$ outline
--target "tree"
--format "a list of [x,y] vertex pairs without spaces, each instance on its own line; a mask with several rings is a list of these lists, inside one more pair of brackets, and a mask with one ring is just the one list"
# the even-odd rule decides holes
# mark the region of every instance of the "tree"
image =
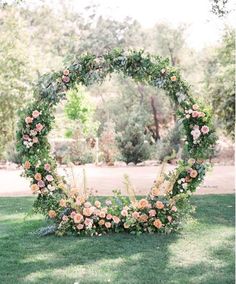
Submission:
[[16,113],[19,108],[23,105],[26,95],[29,91],[31,86],[31,76],[29,72],[28,47],[29,42],[25,30],[25,23],[22,19],[18,17],[18,13],[15,12],[13,8],[9,6],[2,10],[0,10],[0,31],[1,35],[0,40],[0,83],[1,87],[0,92],[0,157],[2,157],[3,153],[6,148],[6,146],[14,140],[15,136]]
[[233,138],[235,134],[234,132],[235,122],[235,83],[234,79],[235,71],[235,64],[234,60],[235,56],[235,34],[233,28],[226,28],[222,41],[219,47],[215,49],[215,55],[209,60],[208,64],[208,68],[206,72],[206,91],[212,98],[212,103],[214,111],[218,119],[218,124]]
[[118,147],[121,153],[122,160],[128,163],[132,162],[136,164],[149,158],[150,156],[150,135],[145,134],[145,128],[146,122],[144,117],[140,110],[133,110],[127,118],[126,127],[119,134],[118,132],[117,141]]

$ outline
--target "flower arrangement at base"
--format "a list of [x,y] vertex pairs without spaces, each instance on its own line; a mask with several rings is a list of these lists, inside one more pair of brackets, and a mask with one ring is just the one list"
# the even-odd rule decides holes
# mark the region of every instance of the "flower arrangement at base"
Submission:
[[[34,210],[41,213],[55,222],[57,235],[61,235],[71,232],[81,235],[98,235],[110,232],[119,232],[124,231],[132,233],[153,232],[170,232],[179,228],[184,215],[184,207],[177,204],[188,203],[188,198],[203,181],[208,165],[207,161],[214,151],[216,138],[211,116],[211,111],[199,103],[197,104],[191,95],[189,85],[182,79],[178,70],[170,65],[168,59],[157,56],[153,56],[143,51],[131,51],[126,52],[117,48],[98,57],[92,54],[84,54],[63,71],[46,74],[40,78],[34,92],[34,100],[23,110],[19,112],[19,117],[17,137],[17,148],[22,158],[22,162],[25,172],[25,176],[31,178],[31,190],[37,197],[34,204]],[[120,195],[116,195],[104,204],[84,194],[79,193],[76,188],[71,188],[61,176],[57,174],[56,163],[51,153],[47,136],[53,126],[55,108],[58,103],[66,97],[66,92],[80,84],[86,86],[96,83],[102,83],[107,76],[115,71],[144,84],[163,89],[178,107],[177,114],[179,121],[183,124],[185,132],[185,145],[187,156],[185,160],[180,161],[175,170],[157,180],[147,197],[140,200],[135,200],[134,196],[126,203]],[[164,196],[159,195],[164,185],[165,189]]]

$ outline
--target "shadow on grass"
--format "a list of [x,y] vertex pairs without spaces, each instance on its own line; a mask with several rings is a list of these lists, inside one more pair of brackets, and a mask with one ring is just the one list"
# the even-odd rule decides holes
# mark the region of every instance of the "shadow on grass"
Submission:
[[[32,204],[32,198],[15,198],[0,200],[0,204],[5,205],[0,207],[0,214],[12,217],[4,224],[5,238],[0,237],[0,271],[4,271],[0,276],[0,283],[76,283],[127,283],[131,284],[178,283],[212,284],[233,283],[234,268],[233,243],[232,233],[234,225],[234,195],[193,196],[193,202],[197,207],[195,218],[198,222],[197,227],[189,228],[186,236],[182,234],[162,235],[148,235],[134,236],[126,234],[113,234],[101,237],[85,238],[67,237],[59,238],[52,236],[40,238],[33,234],[42,224],[40,220],[14,221],[14,217],[17,212],[26,212]],[[201,255],[194,262],[186,263],[185,259],[195,254],[190,245],[191,241],[207,250],[207,258],[201,260]],[[219,241],[220,245],[212,247],[207,245],[212,241],[207,237],[213,235],[217,224],[219,228],[219,236],[215,236]],[[181,257],[172,249],[181,245]],[[227,227],[227,238],[221,235]],[[198,225],[203,229],[199,232]]]

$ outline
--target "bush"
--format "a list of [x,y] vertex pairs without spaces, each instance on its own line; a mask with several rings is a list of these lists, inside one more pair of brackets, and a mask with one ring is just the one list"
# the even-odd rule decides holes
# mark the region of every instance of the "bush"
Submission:
[[10,143],[6,146],[5,156],[4,154],[6,160],[13,163],[20,164],[22,163],[21,155],[16,151],[16,142],[14,141]]
[[163,161],[165,157],[170,156],[172,155],[173,151],[174,150],[177,154],[180,149],[182,132],[181,126],[177,122],[174,127],[175,128],[170,129],[166,137],[158,141],[157,142],[157,151],[156,149],[157,154],[157,156],[156,154],[158,160]]
[[145,128],[146,122],[143,114],[139,111],[133,111],[128,117],[125,129],[117,135],[117,142],[121,155],[121,159],[127,163],[132,162],[136,164],[150,158],[150,138],[151,138],[149,134],[145,134]]

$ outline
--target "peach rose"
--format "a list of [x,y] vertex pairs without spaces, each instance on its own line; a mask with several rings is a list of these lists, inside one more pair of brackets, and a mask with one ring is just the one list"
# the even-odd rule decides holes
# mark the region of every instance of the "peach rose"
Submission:
[[84,227],[84,225],[82,224],[78,224],[77,227],[78,230],[82,230]]
[[66,69],[63,71],[63,75],[68,76],[70,72],[68,69]]
[[177,77],[176,76],[172,76],[171,79],[171,81],[176,81],[177,79]]
[[101,202],[97,200],[96,200],[94,204],[97,208],[100,208],[101,206]]
[[163,225],[160,219],[156,219],[153,223],[153,224],[156,228],[160,229]]
[[193,110],[198,110],[199,108],[200,107],[196,104],[195,103],[192,107]]
[[85,207],[83,210],[83,215],[88,217],[92,215],[93,211],[90,207]]
[[145,214],[143,214],[139,217],[139,221],[143,222],[147,222],[148,218],[149,217]]
[[176,206],[174,206],[170,209],[174,212],[177,212],[177,210]]
[[31,165],[32,164],[28,161],[25,161],[24,166],[24,167],[26,170],[30,169]]
[[153,196],[158,196],[160,193],[160,189],[156,187],[153,187],[151,193]]
[[157,207],[155,208],[162,209],[164,208],[164,205],[161,201],[157,201],[155,205]]
[[140,215],[140,213],[136,211],[132,213],[132,217],[135,219],[138,219]]
[[78,213],[74,214],[73,213],[73,218],[75,223],[79,223],[83,221],[83,219],[84,219],[82,214]]
[[87,201],[87,202],[84,203],[84,207],[89,208],[87,207],[91,207],[91,203]]
[[39,186],[36,184],[32,184],[31,187],[32,192],[34,193],[38,191],[39,190]]
[[121,211],[121,215],[124,217],[128,216],[128,211],[125,209],[124,209]]
[[105,222],[105,227],[107,228],[111,228],[111,223],[109,222]]
[[101,211],[99,215],[100,218],[105,218],[106,214],[105,212]]
[[196,170],[192,169],[191,168],[190,175],[191,178],[196,178],[198,174],[198,172]]
[[124,228],[127,229],[131,226],[127,223],[124,223]]
[[32,123],[33,122],[33,118],[28,116],[28,117],[25,118],[25,122],[28,124]]
[[203,112],[199,112],[198,117],[205,117],[205,113]]
[[55,218],[57,215],[57,213],[53,210],[49,210],[48,212],[48,216],[51,218]]
[[146,199],[142,199],[140,200],[139,200],[138,204],[138,208],[141,209],[148,208],[149,207],[149,203]]
[[60,206],[62,207],[66,207],[67,203],[65,199],[61,199],[59,203]]
[[104,219],[100,219],[102,220],[99,220],[98,224],[101,226],[103,226],[105,224],[105,220]]
[[37,110],[34,110],[32,113],[33,118],[37,118],[40,114],[41,113]]
[[118,224],[120,222],[120,218],[116,216],[113,216],[112,218],[115,224]]
[[42,175],[40,173],[36,173],[34,176],[35,180],[40,181],[38,180],[42,180]]
[[153,209],[149,211],[149,215],[150,217],[154,217],[156,214],[156,210]]
[[86,201],[84,196],[78,196],[76,199],[76,203],[75,201],[76,205],[80,206],[81,205]]

